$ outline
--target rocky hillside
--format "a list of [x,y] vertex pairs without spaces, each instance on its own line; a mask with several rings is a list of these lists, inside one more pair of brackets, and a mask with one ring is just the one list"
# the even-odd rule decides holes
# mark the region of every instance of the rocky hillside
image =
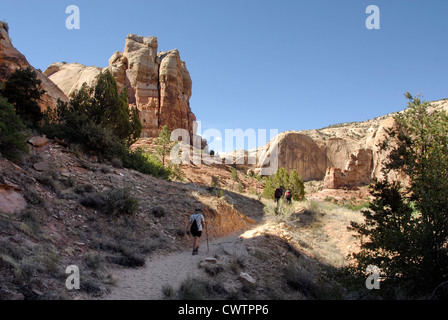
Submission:
[[[209,232],[210,240],[247,228],[263,215],[263,204],[254,197],[232,191],[232,184],[227,184],[226,176],[230,174],[228,168],[210,167],[201,169],[220,177],[221,187],[220,192],[210,187],[211,181],[206,181],[206,174],[189,174],[194,168],[184,170],[189,179],[182,182],[173,182],[162,180],[111,164],[99,163],[97,157],[90,158],[65,145],[60,145],[43,137],[34,137],[29,140],[31,154],[18,165],[0,157],[0,299],[24,299],[83,298],[106,294],[114,285],[111,270],[118,267],[138,267],[144,265],[146,259],[154,254],[166,254],[189,248],[191,239],[184,232],[188,217],[196,207],[201,207],[206,217],[213,227]],[[64,285],[67,276],[64,272],[68,265],[77,265],[83,273],[83,284],[80,291],[68,292]],[[135,212],[126,214],[126,201],[137,204]],[[248,177],[240,177],[248,186],[257,183]]]
[[168,52],[158,52],[158,43],[156,37],[144,37],[131,34],[127,36],[123,52],[115,52],[109,60],[109,65],[104,70],[94,66],[89,67],[76,63],[54,63],[47,68],[44,73],[68,96],[86,83],[90,86],[94,85],[99,74],[105,70],[109,70],[115,78],[120,90],[127,88],[129,96],[129,103],[137,108],[138,114],[143,126],[142,137],[157,137],[163,126],[167,125],[170,130],[179,129],[187,129],[192,139],[194,132],[193,123],[196,119],[190,107],[189,100],[192,94],[192,81],[184,61],[181,60],[179,52],[175,49]]

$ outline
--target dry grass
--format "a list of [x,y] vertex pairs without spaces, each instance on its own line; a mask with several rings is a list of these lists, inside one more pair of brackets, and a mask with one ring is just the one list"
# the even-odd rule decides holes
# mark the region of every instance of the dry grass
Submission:
[[283,204],[276,214],[276,204],[272,201],[265,201],[265,212],[270,222],[277,224],[284,223],[288,226],[290,234],[300,245],[307,255],[335,267],[345,266],[347,262],[346,258],[349,253],[356,248],[358,244],[352,233],[347,229],[351,221],[362,222],[364,218],[360,211],[354,211],[342,206],[330,202],[310,200],[312,201],[293,202],[290,206]]

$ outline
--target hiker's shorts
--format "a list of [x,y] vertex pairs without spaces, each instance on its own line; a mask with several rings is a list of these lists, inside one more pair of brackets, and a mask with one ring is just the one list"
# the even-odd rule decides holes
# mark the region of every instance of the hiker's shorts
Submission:
[[202,231],[195,231],[197,232],[192,232],[192,236],[195,237],[196,237],[200,238],[202,234]]

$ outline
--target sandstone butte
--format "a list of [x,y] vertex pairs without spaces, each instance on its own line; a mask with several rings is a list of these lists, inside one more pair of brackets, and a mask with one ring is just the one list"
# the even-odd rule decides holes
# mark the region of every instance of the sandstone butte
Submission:
[[197,119],[190,108],[190,100],[192,93],[192,81],[185,62],[181,60],[178,50],[172,50],[168,52],[158,52],[158,42],[156,37],[144,37],[131,34],[127,36],[123,52],[116,52],[111,56],[107,67],[103,69],[94,66],[88,67],[78,63],[54,63],[47,68],[44,73],[68,96],[80,89],[84,82],[90,86],[94,85],[100,73],[106,70],[110,71],[116,80],[120,91],[127,87],[130,105],[136,107],[140,119],[143,125],[142,137],[157,137],[165,124],[171,130],[180,128],[188,131],[191,140],[196,133],[192,123]]

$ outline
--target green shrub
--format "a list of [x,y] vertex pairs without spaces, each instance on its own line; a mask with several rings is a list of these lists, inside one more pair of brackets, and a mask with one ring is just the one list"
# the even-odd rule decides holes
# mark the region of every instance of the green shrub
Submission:
[[290,189],[292,193],[292,199],[296,201],[303,201],[305,198],[305,189],[304,184],[301,178],[298,174],[296,170],[292,170],[290,174],[285,168],[279,168],[275,174],[269,177],[265,178],[266,183],[265,184],[264,192],[262,194],[263,197],[267,199],[274,199],[275,188],[282,186],[286,189],[284,190]]
[[0,153],[10,160],[18,160],[21,152],[28,152],[28,146],[26,142],[25,127],[21,121],[19,116],[17,116],[12,105],[8,103],[6,99],[0,96]]
[[9,27],[8,23],[4,22],[5,21],[0,21],[0,23],[4,26],[2,27],[6,30],[7,34],[9,31]]
[[21,117],[23,121],[31,126],[35,127],[42,118],[43,116],[38,102],[40,101],[41,97],[46,91],[40,88],[41,82],[37,77],[36,72],[30,67],[25,68],[19,68],[15,70],[4,84],[4,87],[0,90],[0,94],[7,99],[14,107],[17,114]]
[[125,252],[118,256],[110,256],[106,258],[110,262],[121,266],[134,268],[136,267],[140,267],[145,265],[145,258],[142,256],[134,252],[130,251],[129,252]]
[[103,195],[104,203],[102,210],[105,214],[114,215],[119,215],[123,214],[130,215],[136,213],[138,209],[138,199],[133,196],[128,188],[117,188],[106,191]]
[[294,290],[299,291],[307,296],[311,296],[314,294],[315,286],[312,274],[306,269],[293,263],[289,263],[283,270],[283,277],[290,288]]
[[105,201],[103,197],[100,193],[88,193],[80,200],[80,204],[84,206],[85,207],[92,208],[98,210],[102,210],[105,204]]
[[150,213],[156,217],[156,218],[160,218],[164,216],[165,216],[166,212],[165,212],[164,208],[158,205],[157,205],[151,209]]
[[141,149],[137,149],[135,150],[131,150],[127,152],[123,159],[123,166],[126,168],[133,169],[142,173],[165,179],[169,179],[171,172],[169,169],[164,167],[162,163],[154,156],[146,153]]

